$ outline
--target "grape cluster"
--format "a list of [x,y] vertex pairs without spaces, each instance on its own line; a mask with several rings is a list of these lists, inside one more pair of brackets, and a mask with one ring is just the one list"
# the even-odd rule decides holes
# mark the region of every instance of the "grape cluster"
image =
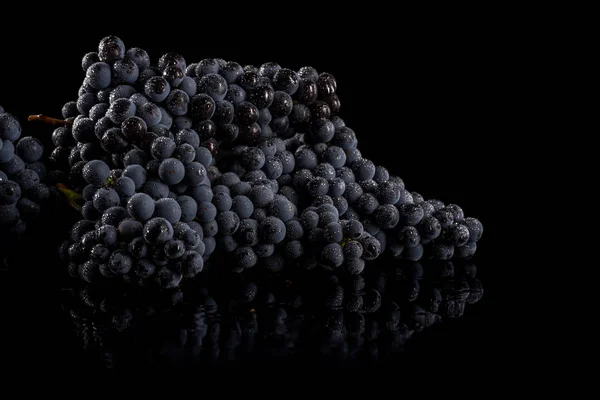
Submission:
[[[335,221],[335,231],[339,232],[338,223],[342,225],[344,254],[362,254],[362,259],[373,260],[386,250],[397,258],[417,261],[424,257],[444,260],[470,257],[475,254],[477,241],[481,238],[483,227],[477,219],[465,216],[463,210],[455,204],[446,205],[438,200],[424,200],[420,194],[407,191],[401,178],[389,174],[387,169],[362,156],[357,147],[356,135],[348,128],[344,127],[335,130],[327,143],[301,144],[294,152],[297,169],[291,178],[293,188],[298,192],[302,191],[319,202],[333,204],[341,221]],[[321,237],[320,219],[312,213],[305,219],[310,222]],[[354,262],[352,270],[362,270],[364,262]],[[341,235],[335,239],[340,242]],[[345,247],[350,244],[351,251]],[[328,233],[329,242],[332,236]]]
[[[346,362],[360,360],[385,360],[405,348],[410,339],[428,327],[440,323],[446,318],[459,318],[468,306],[477,303],[483,295],[483,286],[476,276],[476,266],[469,264],[445,261],[423,265],[417,262],[400,261],[393,268],[378,266],[369,274],[350,276],[332,271],[313,270],[303,278],[259,273],[251,275],[224,276],[206,286],[183,289],[174,292],[140,293],[101,292],[88,285],[69,292],[66,303],[80,343],[90,351],[100,353],[107,367],[116,368],[132,367],[116,360],[150,361],[153,367],[167,360],[177,366],[196,367],[241,360],[285,360],[312,357]],[[136,358],[124,354],[129,352],[151,356]]]
[[[131,164],[121,170],[111,169],[104,161],[95,160],[85,163],[81,171],[82,177],[86,184],[83,190],[82,220],[76,222],[71,229],[70,238],[61,245],[61,258],[69,263],[69,272],[88,282],[118,278],[144,286],[156,284],[164,288],[176,288],[182,279],[195,277],[204,268],[204,262],[214,250],[216,245],[214,237],[217,230],[217,211],[207,196],[212,196],[206,168],[198,162],[190,162],[185,165],[158,145],[166,142],[156,141],[153,145],[156,167],[150,170],[139,164]],[[179,191],[180,195],[175,194],[171,189]],[[205,148],[207,157],[212,157]],[[176,149],[175,142],[169,144]],[[208,166],[210,159],[204,161]]]
[[40,208],[48,199],[50,195],[49,188],[42,182],[45,178],[46,168],[42,162],[43,146],[38,140],[31,136],[21,137],[22,129],[20,122],[17,118],[0,107],[0,235],[11,237],[17,237],[26,231],[27,223],[35,219],[40,212]]
[[65,103],[62,113],[68,124],[57,128],[53,135],[54,149],[50,158],[60,179],[68,179],[70,170],[77,162],[101,159],[114,168],[123,168],[131,157],[137,157],[142,150],[148,153],[154,140],[159,137],[175,138],[179,133],[184,142],[196,147],[200,144],[216,154],[221,147],[230,148],[236,141],[254,145],[262,138],[277,137],[293,137],[298,129],[307,129],[312,116],[327,128],[331,127],[328,118],[338,112],[340,103],[336,93],[337,85],[332,75],[326,73],[318,74],[312,67],[306,67],[297,72],[269,62],[258,68],[220,59],[205,59],[188,65],[180,54],[166,52],[153,66],[147,52],[139,48],[127,49],[121,39],[110,35],[101,41],[97,51],[86,54],[81,62],[85,77],[77,100]]
[[[257,67],[219,59],[206,59],[190,64],[178,53],[165,53],[153,65],[147,52],[139,48],[127,49],[121,39],[110,35],[100,42],[97,52],[86,53],[81,63],[86,75],[77,100],[62,107],[66,124],[53,132],[52,177],[58,182],[66,182],[72,191],[83,194],[82,214],[85,220],[119,229],[119,247],[135,243],[161,247],[154,256],[129,250],[128,260],[148,259],[165,274],[181,272],[166,266],[183,251],[195,251],[188,242],[181,248],[175,224],[183,224],[200,235],[203,251],[199,252],[205,262],[215,250],[239,273],[257,265],[276,273],[286,265],[301,265],[309,269],[319,266],[331,270],[340,268],[351,275],[362,274],[366,263],[385,253],[411,261],[426,259],[448,260],[472,257],[484,230],[476,218],[466,217],[460,206],[427,199],[406,189],[403,180],[360,154],[357,135],[338,114],[341,106],[334,76],[307,66],[295,71],[270,62]],[[104,265],[106,260],[90,260],[91,246],[73,242],[74,252],[85,249],[85,255],[72,262],[79,265]],[[162,232],[165,238],[146,238],[146,231]]]
[[359,221],[343,219],[349,206],[344,196],[344,181],[336,176],[336,171],[331,164],[324,162],[315,167],[315,171],[298,167],[298,159],[292,151],[293,142],[275,138],[261,139],[257,146],[247,145],[236,145],[229,154],[221,156],[217,164],[223,169],[229,167],[234,171],[222,174],[216,183],[232,196],[231,209],[240,219],[240,227],[229,237],[220,236],[221,249],[233,254],[232,263],[240,270],[251,267],[258,263],[274,272],[281,270],[285,264],[301,264],[309,268],[319,265],[331,269],[343,266],[350,274],[359,274],[364,268],[365,260],[373,260],[381,253],[380,244],[363,227]]
[[303,264],[310,268],[318,265],[331,269],[341,267],[351,274],[360,274],[364,269],[366,261],[374,260],[386,250],[396,258],[417,261],[424,257],[443,260],[472,257],[483,230],[481,224],[477,219],[465,217],[461,208],[453,204],[445,205],[439,200],[426,201],[417,193],[408,193],[401,178],[390,176],[386,169],[361,156],[356,147],[357,141],[352,139],[351,146],[345,149],[339,146],[348,130],[332,131],[332,135],[325,138],[329,143],[312,143],[318,140],[310,133],[297,135],[289,139],[276,138],[260,139],[257,145],[236,145],[228,153],[219,155],[217,163],[221,170],[232,170],[222,175],[217,183],[236,197],[232,209],[242,221],[239,231],[228,237],[222,238],[224,251],[234,253],[233,262],[240,269],[251,267],[262,260],[262,264],[272,271],[279,271],[286,262],[306,258],[311,261]]

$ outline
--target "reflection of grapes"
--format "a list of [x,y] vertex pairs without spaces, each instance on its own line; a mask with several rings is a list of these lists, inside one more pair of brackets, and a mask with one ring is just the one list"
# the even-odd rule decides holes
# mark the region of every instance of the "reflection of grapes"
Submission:
[[458,318],[465,312],[467,305],[477,303],[483,292],[481,282],[476,279],[474,266],[446,262],[422,266],[418,262],[401,262],[393,268],[377,266],[367,277],[315,270],[293,280],[288,276],[259,273],[246,276],[214,276],[209,286],[184,288],[174,292],[147,292],[141,297],[116,291],[109,294],[91,286],[71,292],[67,304],[79,338],[88,351],[103,354],[107,367],[128,368],[149,361],[152,366],[200,367],[216,363],[250,360],[274,361],[312,358],[346,363],[366,359],[384,361],[401,351],[409,340],[431,325],[443,322],[444,318]]

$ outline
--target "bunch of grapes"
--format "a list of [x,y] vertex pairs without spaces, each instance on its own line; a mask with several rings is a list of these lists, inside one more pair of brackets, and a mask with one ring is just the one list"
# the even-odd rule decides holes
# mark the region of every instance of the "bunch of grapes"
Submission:
[[[176,287],[185,270],[176,260],[195,251],[205,262],[216,249],[238,273],[258,265],[275,272],[287,265],[301,265],[308,268],[342,269],[352,275],[363,273],[366,263],[386,252],[399,259],[417,261],[424,258],[446,260],[472,257],[484,229],[476,218],[466,217],[460,206],[424,199],[420,194],[406,190],[403,179],[389,174],[388,170],[361,155],[356,134],[339,115],[340,105],[335,77],[307,66],[295,71],[270,62],[257,67],[219,59],[205,59],[189,65],[179,53],[165,53],[153,65],[147,52],[139,48],[127,49],[121,39],[110,35],[100,42],[97,52],[86,53],[81,63],[86,75],[77,100],[63,106],[64,124],[53,132],[52,179],[68,186],[68,193],[80,193],[83,220],[76,225],[91,228],[82,235],[75,234],[63,253],[71,262],[72,268],[89,281],[89,271],[103,270],[105,275],[124,275],[128,281],[146,280],[152,273],[138,271],[137,264],[142,263],[144,271],[159,271],[165,286]],[[85,239],[98,234],[105,225],[118,230],[116,243],[107,244]],[[112,258],[118,250],[130,268],[117,267]],[[201,251],[196,246],[197,239],[186,243],[179,235],[198,233]],[[91,253],[98,245],[103,247],[101,259]],[[149,232],[160,232],[156,238],[148,236]]]
[[478,303],[484,291],[474,265],[444,261],[423,267],[419,262],[400,261],[393,268],[378,266],[369,274],[349,276],[339,271],[312,271],[302,279],[296,280],[288,275],[275,275],[259,272],[245,276],[223,276],[221,280],[197,288],[179,289],[173,292],[139,293],[102,292],[89,285],[69,293],[67,307],[81,344],[91,352],[99,352],[109,368],[132,367],[121,364],[117,360],[132,360],[122,352],[138,351],[147,355],[149,349],[139,347],[151,343],[151,364],[158,363],[165,358],[179,366],[195,366],[239,360],[286,359],[296,356],[315,356],[331,360],[348,361],[364,359],[383,360],[402,350],[410,339],[432,325],[441,323],[446,318],[459,318],[467,306]]
[[[84,218],[76,223],[71,230],[71,237],[61,245],[61,257],[70,263],[70,273],[88,282],[119,278],[145,286],[157,284],[164,288],[176,288],[182,279],[195,277],[204,267],[204,262],[215,248],[214,234],[217,230],[216,209],[210,202],[198,202],[190,196],[173,194],[169,189],[183,182],[193,188],[203,185],[205,191],[210,192],[210,184],[205,167],[196,161],[185,164],[163,152],[159,154],[155,152],[157,168],[150,171],[138,164],[130,164],[122,170],[111,170],[107,164],[100,160],[93,160],[85,164],[81,172],[86,185],[83,190],[81,211]],[[201,215],[204,225],[195,222]],[[165,149],[155,145],[155,149]]]
[[50,195],[49,189],[43,182],[47,170],[42,160],[43,148],[40,142],[31,136],[21,137],[22,131],[21,125],[17,118],[0,107],[0,235],[10,237],[17,237],[26,231],[27,223],[35,219],[40,212],[40,208],[48,199]]

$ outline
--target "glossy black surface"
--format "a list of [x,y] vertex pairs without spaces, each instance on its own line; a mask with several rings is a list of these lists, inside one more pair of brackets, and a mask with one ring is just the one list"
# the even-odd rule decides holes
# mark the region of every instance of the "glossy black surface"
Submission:
[[[121,298],[115,292],[103,303],[103,293],[89,298],[81,286],[71,287],[66,272],[53,251],[66,234],[74,211],[63,204],[56,205],[34,224],[25,241],[16,246],[1,243],[8,270],[0,271],[0,308],[5,359],[8,363],[62,370],[90,367],[212,365],[215,349],[219,349],[218,365],[227,359],[256,360],[328,360],[335,363],[371,365],[375,359],[387,366],[403,365],[425,357],[440,368],[459,364],[490,365],[504,358],[510,343],[520,332],[516,321],[521,313],[511,287],[519,277],[519,261],[506,262],[506,254],[516,259],[520,255],[504,245],[498,229],[502,225],[500,202],[509,195],[503,178],[508,156],[491,144],[506,131],[502,101],[497,95],[502,79],[493,49],[478,45],[479,53],[471,50],[477,43],[428,38],[408,47],[404,70],[393,74],[385,68],[380,51],[369,44],[352,43],[352,51],[339,50],[324,56],[304,48],[279,54],[268,47],[235,48],[216,42],[199,48],[190,34],[187,42],[170,45],[170,39],[99,30],[76,37],[68,51],[61,52],[61,63],[48,63],[44,77],[37,73],[38,63],[15,65],[1,62],[2,106],[23,121],[24,133],[38,137],[50,149],[52,127],[26,122],[27,115],[41,113],[58,117],[65,102],[77,99],[77,92],[85,74],[80,67],[83,54],[96,50],[99,39],[110,33],[120,36],[127,46],[146,49],[155,65],[161,55],[174,50],[184,56],[189,65],[209,56],[259,66],[270,60],[290,69],[310,65],[335,77],[340,104],[339,114],[357,134],[361,153],[401,177],[409,188],[425,196],[460,205],[467,215],[481,219],[485,230],[474,261],[484,293],[480,300],[470,305],[473,279],[464,288],[462,279],[435,277],[425,264],[421,287],[437,288],[444,299],[436,314],[415,314],[415,302],[400,301],[401,327],[392,331],[383,329],[378,339],[362,345],[360,354],[352,358],[353,336],[324,327],[329,315],[318,307],[298,310],[284,302],[273,307],[285,309],[289,319],[277,325],[269,307],[239,303],[234,291],[207,288],[219,306],[220,345],[206,346],[190,328],[202,291],[198,288],[192,296],[183,295],[183,304],[173,305],[170,296]],[[56,60],[56,50],[51,46],[38,46],[35,57],[39,60]],[[395,277],[405,268],[394,262],[383,262],[376,268]],[[6,42],[6,52],[31,56],[30,50],[17,42]],[[296,282],[283,275],[275,284],[282,293],[295,289]],[[36,40],[52,44],[52,34],[58,38],[65,33],[46,29]],[[391,279],[405,290],[409,290],[411,280]],[[437,323],[419,332],[415,319],[422,324],[440,319]],[[31,77],[23,82],[4,78],[17,75]],[[240,126],[240,136],[252,136],[252,130]],[[373,74],[381,74],[375,86],[369,84]],[[461,311],[460,318],[449,318],[448,312]],[[253,336],[255,350],[248,351]],[[261,283],[266,277],[251,277]],[[454,264],[455,273],[464,267]],[[105,312],[102,305],[111,302]]]
[[[273,276],[255,271],[251,274],[223,277],[208,284],[160,294],[108,292],[83,285],[66,286],[62,291],[63,320],[71,326],[77,357],[112,368],[151,366],[162,367],[198,367],[245,362],[299,361],[303,360],[326,361],[338,364],[375,363],[396,358],[416,338],[432,326],[460,318],[482,299],[484,287],[476,277],[476,266],[471,263],[443,263],[424,266],[418,263],[402,263],[393,267],[372,269],[366,276],[364,289],[352,288],[352,278],[344,277],[337,283],[345,286],[346,307],[337,305],[335,275],[319,271],[312,273],[290,273]],[[312,285],[322,279],[328,284]]]
[[19,247],[19,253],[6,259],[10,270],[1,272],[4,313],[10,343],[21,348],[13,362],[24,364],[34,362],[70,370],[82,367],[95,369],[166,368],[202,368],[214,366],[257,365],[270,366],[286,363],[293,366],[301,362],[317,363],[321,366],[400,366],[424,356],[436,360],[459,356],[458,362],[487,362],[501,338],[501,316],[493,303],[499,298],[497,282],[486,282],[493,277],[482,257],[462,261],[414,262],[383,259],[370,263],[361,276],[351,276],[341,271],[307,270],[292,265],[275,275],[257,267],[238,274],[228,272],[217,258],[208,264],[197,280],[176,290],[158,292],[125,286],[98,287],[69,277],[55,255],[39,265]]

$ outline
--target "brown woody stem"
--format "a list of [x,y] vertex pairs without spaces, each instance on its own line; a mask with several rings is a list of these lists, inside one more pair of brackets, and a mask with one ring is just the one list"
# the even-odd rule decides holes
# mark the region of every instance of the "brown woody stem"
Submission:
[[40,115],[31,115],[28,117],[28,121],[40,121],[47,124],[54,125],[72,125],[72,122],[70,121],[54,118],[46,116],[42,114],[38,114]]

